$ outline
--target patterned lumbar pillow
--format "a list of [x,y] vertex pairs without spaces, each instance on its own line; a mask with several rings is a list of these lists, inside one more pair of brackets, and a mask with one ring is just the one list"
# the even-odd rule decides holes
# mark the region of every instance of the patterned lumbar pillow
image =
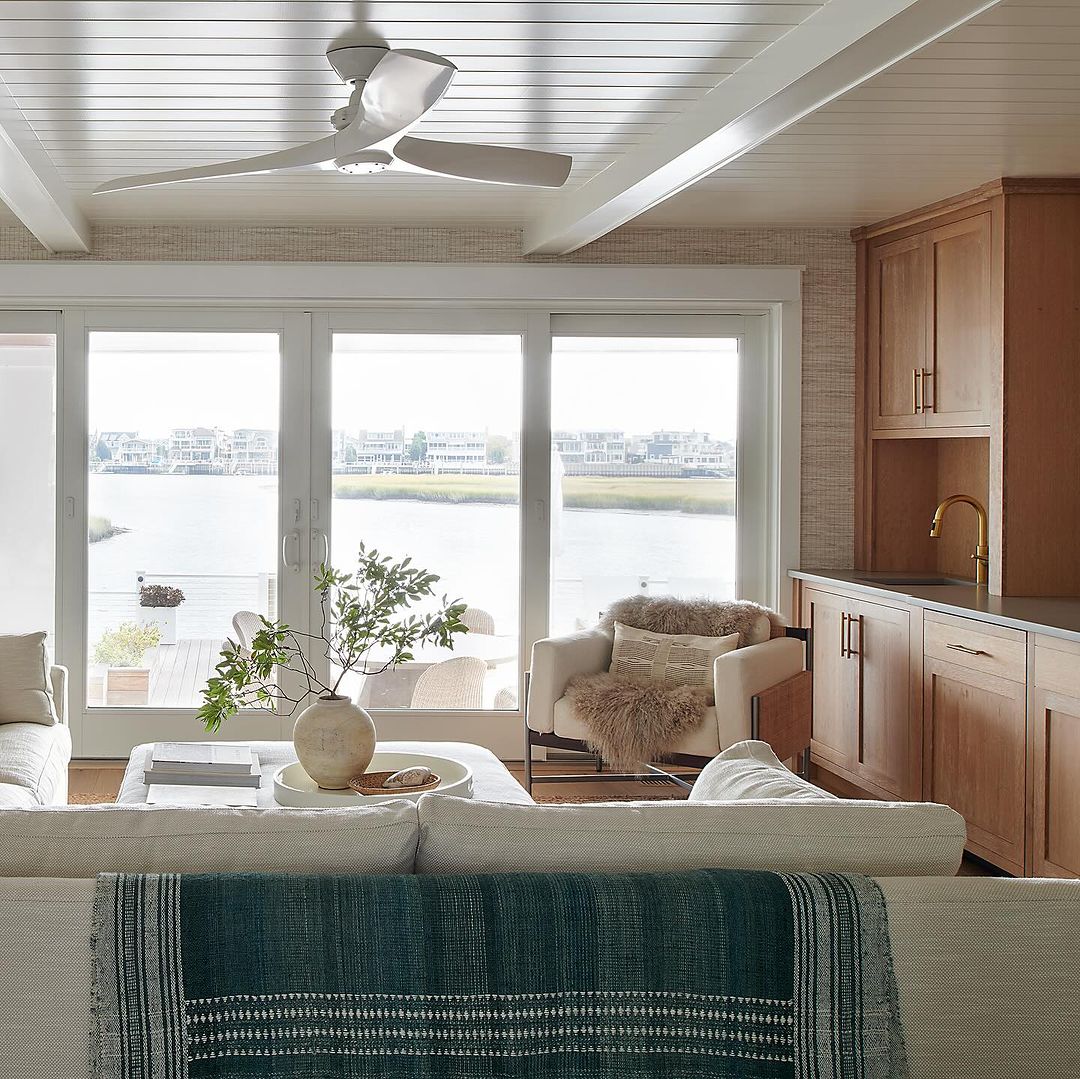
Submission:
[[57,722],[49,683],[44,632],[19,635],[0,635],[0,723],[32,722],[47,725]]
[[720,637],[709,637],[690,634],[664,634],[641,630],[616,621],[610,674],[640,682],[658,682],[673,686],[685,686],[702,690],[711,705],[713,696],[713,664],[717,657],[739,647],[740,636],[738,632]]

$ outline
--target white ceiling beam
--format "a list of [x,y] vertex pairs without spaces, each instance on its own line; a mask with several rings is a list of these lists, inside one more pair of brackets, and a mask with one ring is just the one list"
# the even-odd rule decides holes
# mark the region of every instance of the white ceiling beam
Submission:
[[0,77],[0,198],[49,252],[88,252],[90,248],[90,226],[69,189],[23,115],[4,81]]
[[824,6],[731,75],[651,139],[578,188],[565,190],[525,229],[525,253],[560,254],[575,250],[628,222],[733,161],[816,110],[1000,2],[996,0],[830,0]]

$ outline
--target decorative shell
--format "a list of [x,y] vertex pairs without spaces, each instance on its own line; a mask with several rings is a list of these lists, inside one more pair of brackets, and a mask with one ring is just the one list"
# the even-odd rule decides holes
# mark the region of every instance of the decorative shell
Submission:
[[421,786],[431,781],[432,773],[427,766],[412,766],[397,771],[384,780],[381,786],[385,789],[400,789]]

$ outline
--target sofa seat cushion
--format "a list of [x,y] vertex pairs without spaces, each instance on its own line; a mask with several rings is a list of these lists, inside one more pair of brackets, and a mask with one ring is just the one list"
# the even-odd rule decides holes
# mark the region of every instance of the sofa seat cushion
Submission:
[[872,875],[953,875],[961,863],[966,834],[963,818],[947,806],[934,804],[823,800],[813,805],[789,800],[687,803],[682,801],[572,805],[509,805],[454,798],[433,793],[422,795],[419,802],[420,841],[416,871],[437,873],[567,871],[576,872],[685,870],[699,868],[734,868],[800,872],[851,872]]
[[52,695],[52,686],[50,682],[44,632],[0,635],[0,724],[17,723],[34,723],[50,726],[58,721]]
[[688,798],[690,802],[777,799],[811,802],[826,800],[837,800],[835,795],[825,791],[790,771],[777,757],[767,742],[747,740],[737,743],[724,750],[707,765],[698,776]]
[[33,803],[41,805],[51,804],[59,790],[66,790],[66,772],[71,753],[71,740],[68,728],[60,724],[48,726],[33,722],[0,724],[0,784],[23,788],[33,795]]
[[[669,751],[707,757],[715,756],[720,748],[716,718],[716,708],[708,707],[700,724],[688,731],[678,743],[671,747]],[[555,702],[554,711],[554,733],[559,736],[586,741],[590,741],[590,730],[579,718],[573,700],[567,695]]]
[[417,804],[401,800],[368,807],[340,809],[182,809],[147,806],[98,805],[16,810],[0,815],[0,876],[91,878],[101,872],[189,872],[412,873],[418,838]]

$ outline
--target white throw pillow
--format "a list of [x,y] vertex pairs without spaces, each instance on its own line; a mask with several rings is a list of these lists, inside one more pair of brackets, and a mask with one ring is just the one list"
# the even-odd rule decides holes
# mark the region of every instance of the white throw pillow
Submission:
[[734,744],[714,758],[699,774],[688,797],[689,802],[779,799],[807,802],[826,800],[838,800],[836,796],[816,786],[790,771],[777,757],[768,743],[755,740],[746,740]]
[[739,647],[740,637],[738,632],[721,637],[711,637],[688,634],[665,634],[641,630],[616,621],[612,658],[608,673],[621,677],[641,681],[659,682],[671,686],[688,686],[703,690],[710,705],[714,702],[713,664],[716,658]]
[[593,872],[669,871],[702,868],[732,868],[797,872],[851,872],[877,876],[954,875],[960,865],[966,835],[963,818],[949,807],[935,804],[824,800],[814,804],[786,801],[713,803],[657,802],[572,805],[508,805],[426,794],[419,800],[420,842],[415,870],[421,873],[523,872],[546,871]]
[[52,726],[57,720],[48,674],[48,665],[44,631],[21,635],[0,635],[0,723],[29,722]]
[[91,877],[101,872],[151,873],[155,872],[370,873],[411,874],[418,840],[418,817],[415,803],[405,799],[368,807],[340,809],[174,809],[145,806],[100,805],[12,810],[0,814],[0,877]]

